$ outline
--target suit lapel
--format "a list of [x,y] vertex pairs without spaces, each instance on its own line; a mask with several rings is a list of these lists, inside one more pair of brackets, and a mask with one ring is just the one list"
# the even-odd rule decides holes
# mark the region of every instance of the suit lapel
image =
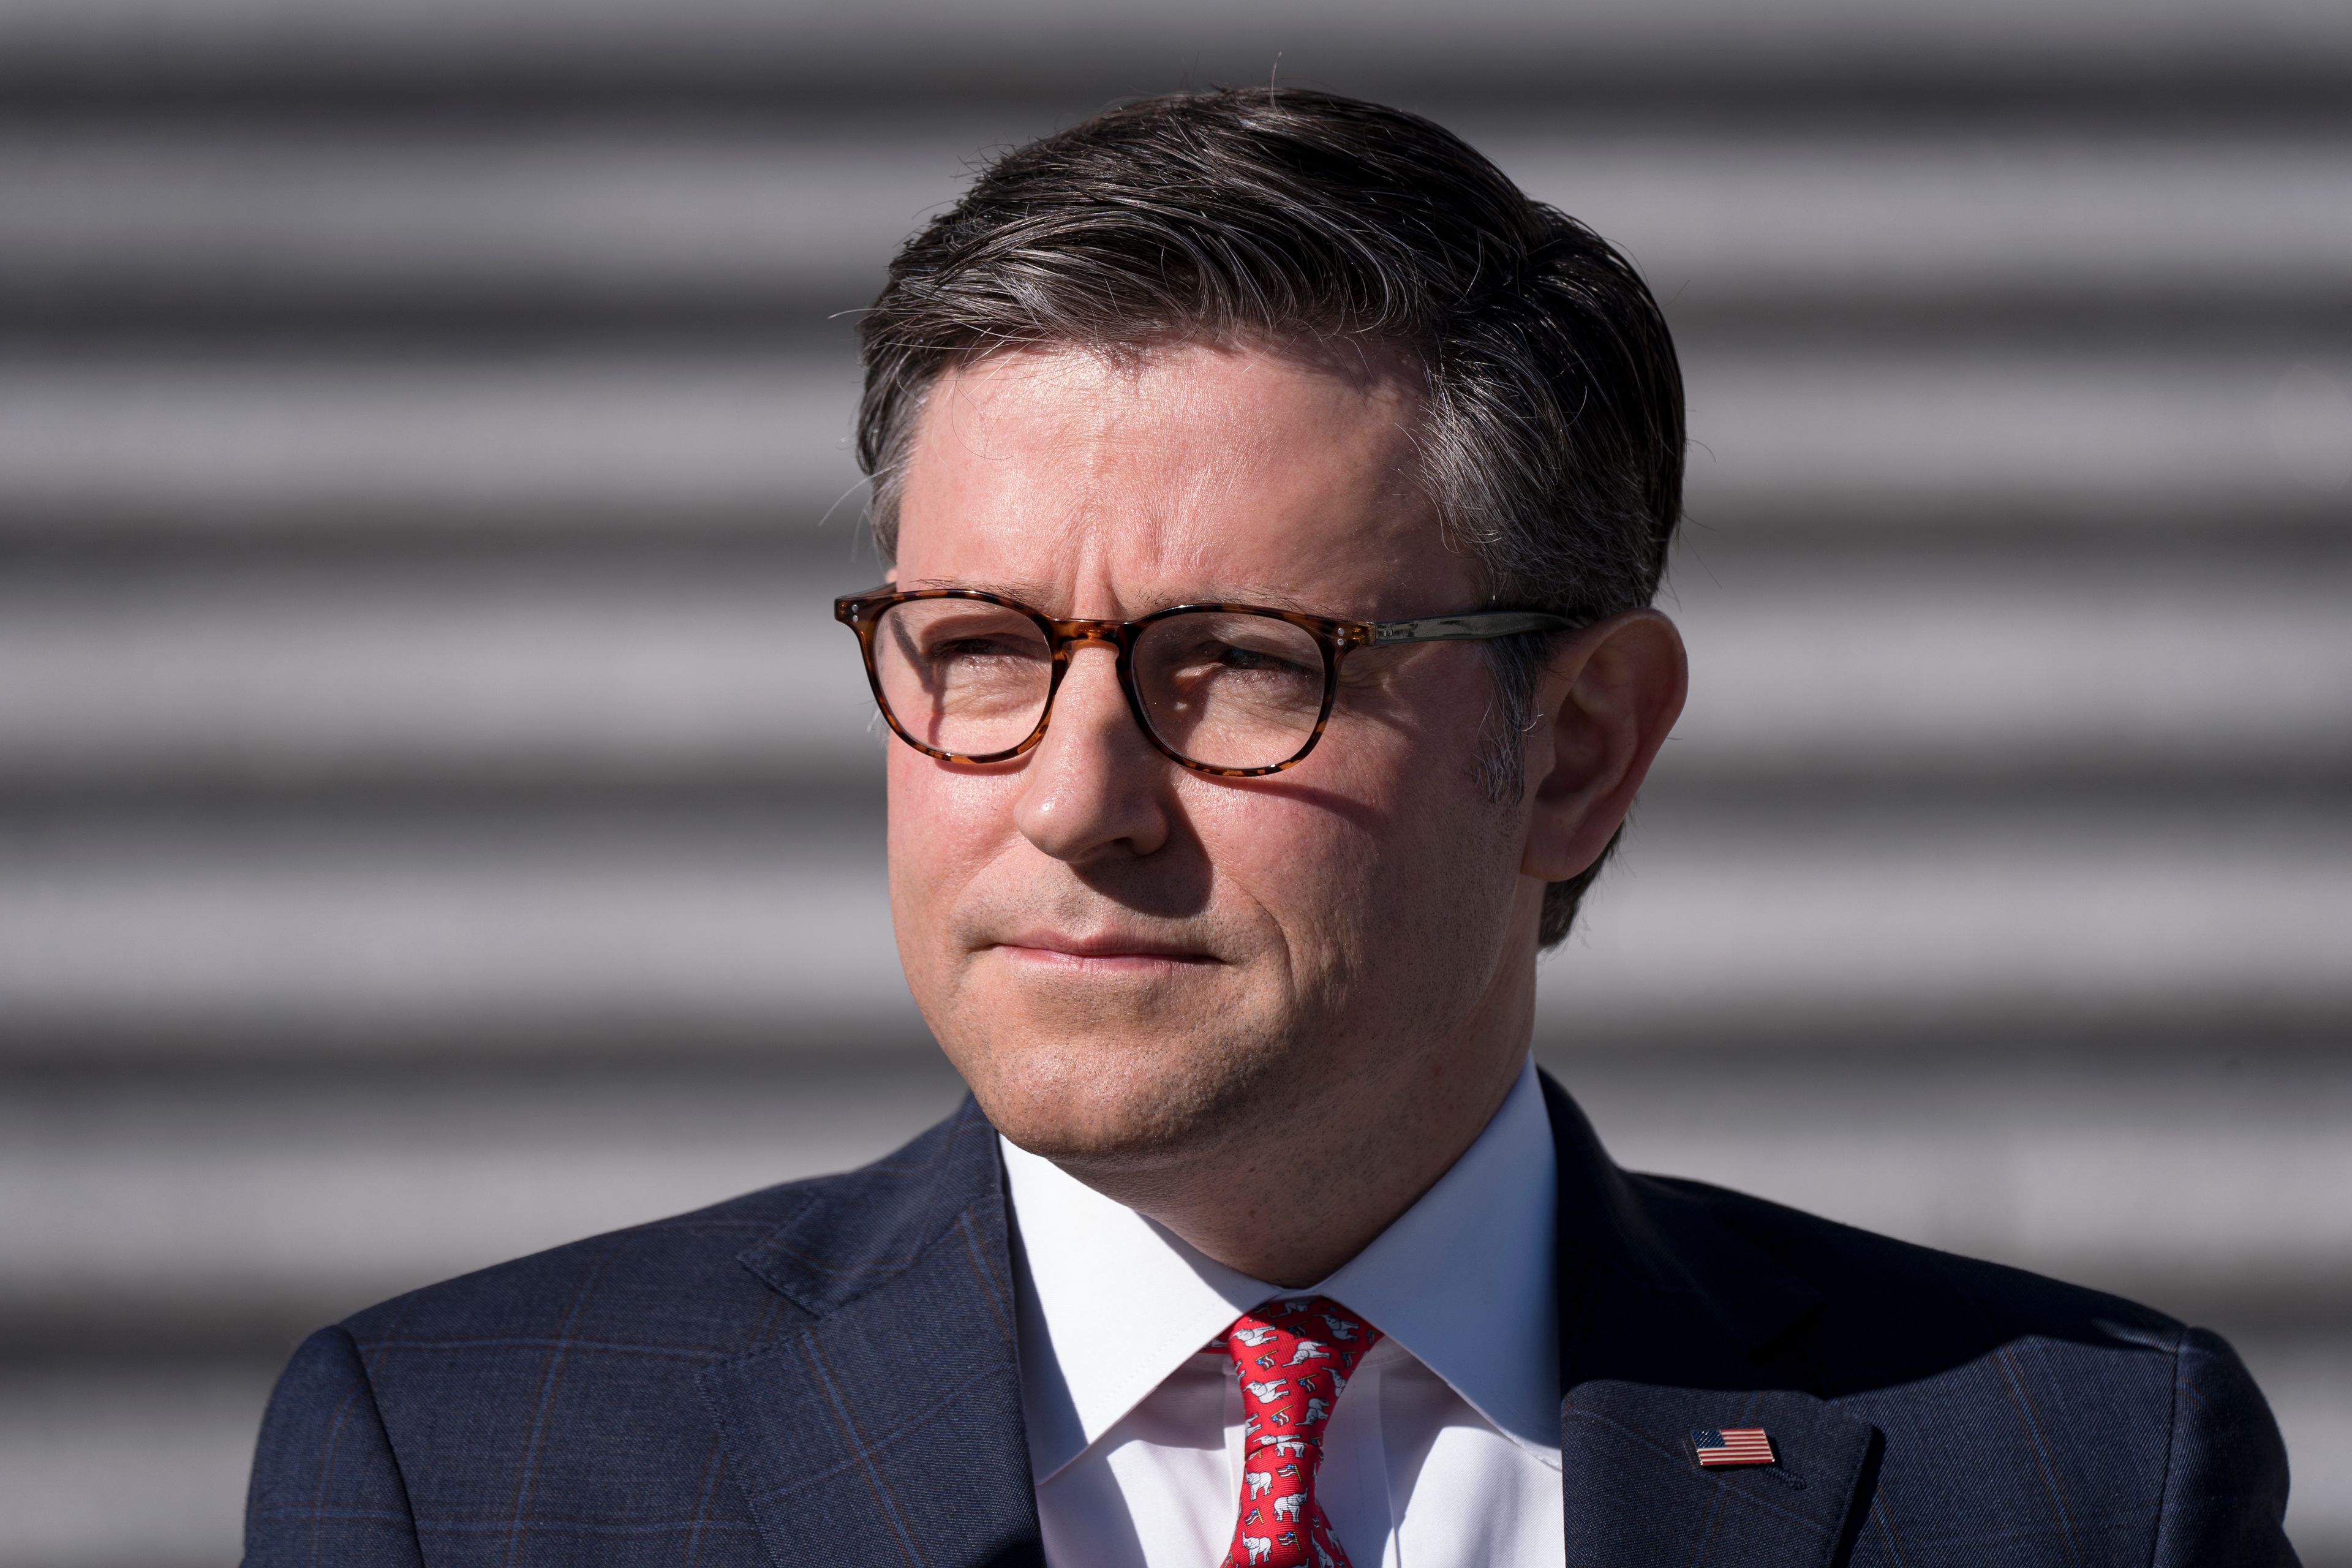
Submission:
[[[1576,1384],[1563,1406],[1562,1455],[1567,1490],[1567,1562],[1577,1568],[1654,1563],[1824,1568],[1836,1562],[1846,1537],[1860,1479],[1869,1466],[1876,1441],[1874,1429],[1801,1392],[1692,1389],[1601,1379]],[[1758,1426],[1768,1431],[1776,1459],[1772,1466],[1708,1469],[1697,1464],[1692,1434],[1699,1428]]]
[[706,1372],[701,1386],[771,1554],[778,1564],[887,1564],[920,1568],[1024,1568],[1043,1562],[1021,1407],[1003,1192],[993,1131],[970,1101],[960,1115],[885,1163],[835,1181],[740,1259],[806,1315],[761,1349]]
[[[1559,1156],[1563,1466],[1568,1563],[1576,1568],[1674,1563],[1679,1568],[1823,1568],[1838,1560],[1878,1449],[1876,1431],[1768,1371],[1769,1350],[1815,1310],[1817,1294],[1727,1226],[1700,1197],[1672,1185],[1624,1174],[1609,1161],[1574,1102],[1548,1076],[1543,1081]],[[1708,1469],[1698,1465],[1692,1433],[1731,1426],[1763,1427],[1777,1460],[1770,1466]]]

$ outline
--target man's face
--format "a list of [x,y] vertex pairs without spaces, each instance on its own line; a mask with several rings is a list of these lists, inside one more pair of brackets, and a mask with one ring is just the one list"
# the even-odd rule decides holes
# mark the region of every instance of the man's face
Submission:
[[[1189,772],[1156,752],[1131,719],[1107,647],[1079,647],[1040,745],[1022,758],[988,767],[943,763],[895,742],[888,748],[889,874],[898,946],[915,1000],[995,1125],[1021,1146],[1072,1163],[1146,1162],[1260,1135],[1299,1135],[1370,1094],[1443,1082],[1448,1043],[1495,1008],[1521,1009],[1541,882],[1519,875],[1522,814],[1486,799],[1475,769],[1492,696],[1488,666],[1475,646],[1436,644],[1355,652],[1324,739],[1300,765],[1268,778],[1230,780]],[[1132,618],[1175,603],[1229,600],[1368,620],[1459,611],[1478,603],[1473,563],[1445,547],[1413,466],[1416,395],[1392,365],[1318,364],[1272,352],[1171,346],[1121,363],[1077,350],[1003,353],[940,380],[915,431],[901,498],[898,584],[992,588],[1059,617]]]

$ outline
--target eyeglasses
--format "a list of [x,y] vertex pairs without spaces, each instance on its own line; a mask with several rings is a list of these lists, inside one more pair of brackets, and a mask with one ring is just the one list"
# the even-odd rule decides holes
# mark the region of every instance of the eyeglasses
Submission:
[[1075,647],[1090,643],[1115,650],[1118,679],[1140,731],[1161,753],[1188,769],[1222,777],[1258,777],[1294,766],[1313,751],[1333,710],[1341,660],[1358,649],[1432,641],[1471,640],[1572,629],[1582,623],[1545,612],[1504,610],[1385,622],[1338,620],[1276,608],[1225,603],[1179,605],[1134,620],[1056,619],[1013,599],[981,590],[948,588],[899,592],[885,587],[836,599],[835,617],[856,630],[881,715],[900,740],[937,760],[989,764],[1021,755],[1039,743]]

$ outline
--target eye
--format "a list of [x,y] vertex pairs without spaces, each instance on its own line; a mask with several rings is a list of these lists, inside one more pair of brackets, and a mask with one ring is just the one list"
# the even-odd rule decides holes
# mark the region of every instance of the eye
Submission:
[[960,659],[981,659],[993,657],[1027,656],[1033,651],[1024,646],[1016,646],[1006,638],[983,635],[968,635],[943,638],[934,643],[927,651],[927,657],[936,662],[946,662]]
[[1274,670],[1295,669],[1298,668],[1295,662],[1268,650],[1228,644],[1213,656],[1219,664],[1225,668],[1240,670]]
[[1204,668],[1229,672],[1286,676],[1310,673],[1320,679],[1319,651],[1295,628],[1281,622],[1253,625],[1202,627],[1190,648],[1188,661]]
[[1044,646],[1034,627],[994,612],[980,613],[960,610],[937,611],[908,617],[905,626],[915,655],[932,664],[982,661],[1011,658],[1026,658],[1043,656]]

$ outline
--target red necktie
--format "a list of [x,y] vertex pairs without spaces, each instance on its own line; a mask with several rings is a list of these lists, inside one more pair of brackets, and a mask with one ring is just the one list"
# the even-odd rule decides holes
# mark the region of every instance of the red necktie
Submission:
[[1380,1331],[1326,1297],[1276,1300],[1238,1319],[1225,1333],[1222,1346],[1235,1362],[1246,1411],[1244,1484],[1236,1529],[1223,1568],[1349,1568],[1314,1494],[1325,1428],[1341,1391],[1362,1357],[1381,1337]]

